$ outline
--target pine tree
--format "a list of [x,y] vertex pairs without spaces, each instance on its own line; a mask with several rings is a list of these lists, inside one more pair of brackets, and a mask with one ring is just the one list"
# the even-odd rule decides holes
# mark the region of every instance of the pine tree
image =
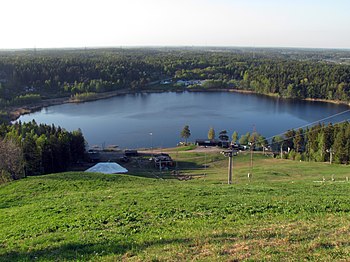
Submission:
[[226,130],[222,130],[219,134],[219,139],[222,141],[228,141],[229,139],[228,134],[227,136],[227,131]]
[[345,133],[343,128],[340,128],[337,133],[334,142],[333,147],[332,151],[333,150],[335,158],[335,162],[338,163],[346,163],[347,159],[346,141],[345,137]]
[[22,144],[23,150],[23,155],[25,163],[25,172],[27,176],[39,175],[41,172],[41,155],[40,150],[37,145],[35,139],[32,134],[28,134],[25,139],[24,139]]
[[298,129],[295,133],[295,135],[293,141],[295,149],[296,152],[298,153],[302,151],[303,151],[304,147],[304,132],[302,128]]

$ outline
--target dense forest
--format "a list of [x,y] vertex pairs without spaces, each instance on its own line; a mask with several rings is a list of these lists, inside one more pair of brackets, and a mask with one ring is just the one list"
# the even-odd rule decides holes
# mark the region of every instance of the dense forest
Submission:
[[38,102],[42,99],[85,94],[91,95],[98,93],[122,89],[137,90],[147,89],[153,84],[158,84],[161,88],[168,89],[167,85],[159,85],[160,80],[169,79],[173,86],[177,87],[176,80],[207,80],[203,85],[193,85],[186,88],[231,88],[249,90],[263,94],[270,94],[287,98],[312,98],[337,100],[349,102],[350,76],[350,51],[332,50],[255,49],[207,48],[157,48],[139,49],[135,48],[121,49],[55,50],[0,51],[0,107],[4,108],[13,105],[25,105]]
[[350,161],[350,123],[346,121],[335,125],[331,124],[326,125],[320,124],[314,126],[306,129],[290,130],[285,133],[283,137],[279,136],[272,138],[271,146],[273,150],[278,151],[281,149],[285,152],[284,156],[294,160],[314,161],[321,162],[329,161],[341,164],[348,164]]
[[21,178],[26,176],[30,176],[56,172],[66,171],[69,166],[78,162],[84,159],[85,147],[85,140],[80,130],[69,132],[59,127],[41,124],[39,125],[34,121],[27,123],[16,123],[12,125],[1,124],[0,129],[0,183]]

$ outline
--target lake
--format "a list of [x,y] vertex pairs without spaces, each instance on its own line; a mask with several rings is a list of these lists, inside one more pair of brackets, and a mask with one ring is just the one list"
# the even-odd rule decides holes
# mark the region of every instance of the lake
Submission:
[[[47,107],[37,112],[22,116],[18,119],[25,122],[35,119],[36,123],[56,124],[70,131],[80,128],[90,146],[95,145],[118,145],[122,148],[163,147],[175,146],[181,140],[180,133],[184,125],[189,125],[192,134],[189,141],[197,139],[206,138],[209,128],[213,127],[218,135],[220,131],[226,129],[230,137],[234,130],[241,134],[255,130],[266,137],[271,137],[284,132],[289,129],[297,128],[349,109],[346,105],[340,105],[318,102],[288,100],[250,94],[222,92],[166,92],[162,93],[142,93],[117,96],[108,99],[76,104],[65,104]],[[325,121],[334,123],[350,118],[350,113],[348,112]]]

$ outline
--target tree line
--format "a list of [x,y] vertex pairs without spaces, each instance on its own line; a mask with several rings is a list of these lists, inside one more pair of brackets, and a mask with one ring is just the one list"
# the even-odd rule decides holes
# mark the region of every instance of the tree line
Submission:
[[24,123],[19,122],[12,125],[8,125],[4,124],[0,125],[0,182],[18,179],[27,176],[66,171],[71,164],[76,163],[84,158],[85,148],[85,138],[80,130],[69,132],[64,129],[52,125],[38,124],[33,120],[32,122]]
[[293,159],[299,160],[323,162],[330,161],[340,164],[349,164],[350,160],[350,123],[346,121],[345,123],[331,124],[319,124],[307,129],[289,130],[285,133],[283,137],[277,136],[272,139],[271,145],[275,151],[283,150],[283,157]]
[[[297,160],[323,162],[332,162],[340,164],[350,164],[350,122],[344,121],[346,122],[334,124],[330,123],[328,124],[320,123],[314,126],[304,129],[300,128],[296,130],[292,129],[287,131],[282,135],[275,136],[269,141],[263,136],[257,132],[243,134],[239,136],[238,132],[234,131],[231,137],[232,144],[246,145],[250,147],[254,150],[270,149],[276,156]],[[187,140],[191,135],[190,129],[187,124],[180,133],[181,137]],[[218,137],[222,141],[229,141],[230,139],[226,130],[221,130]],[[211,127],[208,132],[208,139],[212,140],[215,139],[215,131],[213,127]]]

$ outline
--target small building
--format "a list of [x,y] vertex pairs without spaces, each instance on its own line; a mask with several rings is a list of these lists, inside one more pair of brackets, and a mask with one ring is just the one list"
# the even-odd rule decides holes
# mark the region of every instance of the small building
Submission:
[[217,146],[225,148],[228,148],[230,146],[230,142],[228,141],[223,141],[215,139],[211,140],[207,139],[197,139],[195,142],[196,145],[199,146]]
[[124,153],[126,157],[138,156],[138,152],[139,151],[135,150],[128,149],[127,151],[126,149]]
[[204,80],[178,80],[176,83],[179,85],[185,86],[196,85],[201,85],[206,81]]
[[174,165],[174,163],[172,159],[169,155],[170,154],[163,153],[159,153],[161,154],[156,154],[153,158],[153,160],[156,168],[157,167],[163,167],[161,168],[169,167],[173,167]]
[[209,140],[201,139],[197,139],[196,141],[195,139],[195,144],[198,146],[217,146],[218,144],[218,140]]
[[221,146],[221,142],[220,140],[212,139],[213,140],[205,139],[197,139],[195,142],[196,145],[199,146]]

